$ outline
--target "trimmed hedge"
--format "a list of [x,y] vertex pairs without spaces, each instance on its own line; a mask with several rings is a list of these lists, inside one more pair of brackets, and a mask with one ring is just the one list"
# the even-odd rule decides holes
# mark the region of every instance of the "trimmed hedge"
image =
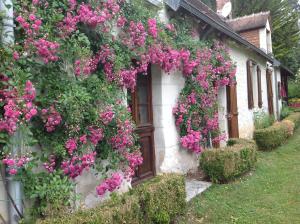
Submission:
[[230,139],[227,144],[227,147],[223,148],[204,151],[201,155],[200,160],[200,166],[208,177],[214,182],[220,183],[224,183],[229,181],[251,170],[255,165],[257,158],[257,152],[255,142],[251,140],[241,139]]
[[166,176],[159,176],[137,187],[135,190],[139,196],[140,202],[144,215],[142,223],[155,223],[159,224],[170,223],[175,217],[184,213],[186,205],[185,179],[181,176],[174,174],[169,174]]
[[185,198],[186,198],[184,176],[173,174],[167,174],[158,176],[134,189],[129,192],[119,196],[117,196],[103,204],[93,209],[80,210],[72,214],[65,214],[60,217],[55,217],[44,220],[39,220],[38,224],[130,224],[149,223],[166,224],[171,222],[176,216],[184,213],[186,205]]
[[253,137],[256,142],[257,145],[259,150],[268,151],[272,150],[279,146],[283,144],[289,136],[290,131],[288,126],[283,122],[278,122],[273,125],[267,128],[263,129],[259,129],[254,131],[254,135]]
[[295,128],[298,128],[300,125],[300,113],[298,112],[294,113],[293,113],[284,119],[284,120],[288,120],[293,122],[295,124]]

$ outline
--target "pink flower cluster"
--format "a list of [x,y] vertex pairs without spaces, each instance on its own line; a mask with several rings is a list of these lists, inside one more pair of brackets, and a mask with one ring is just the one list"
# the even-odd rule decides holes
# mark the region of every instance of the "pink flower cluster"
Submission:
[[69,138],[65,144],[65,147],[67,150],[69,154],[69,155],[73,155],[73,153],[77,148],[77,140],[74,138],[70,138],[70,140]]
[[126,171],[126,177],[130,178],[131,177],[135,174],[135,171],[136,167],[140,166],[143,162],[143,158],[140,151],[135,151],[132,153],[126,152],[125,151],[124,156],[128,162],[128,166],[129,165]]
[[[20,97],[15,89],[11,90],[9,84],[0,91],[2,97],[1,101],[4,101],[5,105],[4,106],[4,117],[0,119],[0,131],[5,131],[12,135],[16,131],[18,122],[24,117],[26,121],[29,121],[32,117],[37,115],[37,110],[35,105],[34,107],[33,101],[36,97],[36,93],[35,89],[30,81],[27,81],[25,87],[24,91],[24,95]],[[6,82],[9,80],[6,78],[2,78],[2,81]]]
[[140,22],[134,23],[136,22],[131,21],[129,27],[130,42],[128,43],[127,44],[127,45],[132,46],[136,46],[140,47],[144,46],[146,40],[147,34],[147,33],[145,30],[144,25]]
[[52,173],[54,170],[56,163],[55,159],[55,155],[50,155],[49,160],[49,162],[45,162],[43,165],[46,170],[50,173]]
[[113,173],[110,178],[105,179],[96,189],[97,193],[99,196],[103,196],[107,191],[111,192],[115,190],[120,187],[121,183],[122,185],[123,177],[118,173]]
[[57,56],[57,52],[60,45],[56,42],[51,42],[43,38],[39,39],[34,42],[34,46],[35,46],[37,50],[37,54],[41,57],[45,64],[46,64],[52,61],[53,62],[57,61],[60,58]]
[[80,157],[81,156],[74,156],[69,160],[63,161],[61,167],[65,175],[67,175],[71,178],[74,179],[79,176],[81,175],[84,170],[88,170],[93,166],[95,162],[96,152],[92,152],[90,153],[84,154]]
[[148,32],[153,38],[157,38],[158,32],[157,28],[156,19],[154,19],[150,18],[149,20],[148,18]]
[[21,156],[23,157],[14,157],[16,158],[10,157],[6,157],[6,158],[2,160],[2,163],[7,166],[8,171],[10,175],[16,175],[19,169],[25,166],[30,160],[31,159],[25,156]]
[[18,16],[16,19],[16,20],[21,26],[25,31],[28,36],[32,36],[37,34],[39,31],[42,24],[42,22],[39,18],[38,20],[34,14],[30,14],[28,18],[28,20],[24,19],[22,16]]
[[48,109],[43,109],[42,112],[42,116],[43,120],[45,123],[45,127],[47,131],[48,132],[53,132],[57,126],[61,124],[62,120],[62,119],[61,115],[57,112],[54,106],[53,105]]
[[129,120],[125,120],[124,122],[119,121],[117,125],[118,130],[116,135],[111,138],[110,143],[114,149],[121,150],[123,150],[132,146],[133,146],[134,142],[133,135],[133,128],[132,124]]
[[91,143],[95,146],[99,143],[98,142],[102,140],[104,136],[103,134],[103,130],[101,128],[93,127],[89,127],[88,129],[89,133],[89,136],[88,136]]
[[120,86],[124,87],[133,91],[136,85],[137,70],[133,68],[126,70],[121,70],[119,73],[119,82]]
[[201,135],[200,131],[195,131],[191,130],[186,136],[181,137],[181,140],[180,140],[183,147],[192,151],[196,153],[200,153],[202,150],[202,148],[200,144],[201,140]]
[[220,127],[219,126],[218,118],[219,120],[218,113],[214,113],[216,114],[211,118],[210,119],[207,115],[206,120],[206,128],[211,131],[212,130],[216,130]]
[[112,108],[112,106],[107,106],[109,107],[106,107],[104,111],[101,113],[100,114],[100,118],[104,125],[108,125],[113,119],[115,116],[115,114]]

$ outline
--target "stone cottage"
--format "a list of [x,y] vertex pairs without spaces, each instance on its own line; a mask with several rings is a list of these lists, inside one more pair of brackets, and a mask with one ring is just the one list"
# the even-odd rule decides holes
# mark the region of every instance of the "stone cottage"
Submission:
[[[230,56],[237,66],[236,85],[221,88],[218,95],[219,105],[219,129],[226,134],[228,138],[238,137],[251,139],[254,128],[254,111],[264,110],[278,119],[284,98],[280,97],[280,87],[287,93],[287,76],[292,73],[272,56],[272,44],[270,18],[270,12],[264,12],[234,19],[226,18],[215,12],[199,0],[174,0],[158,1],[148,0],[152,4],[157,5],[158,17],[167,24],[171,17],[184,15],[192,18],[199,39],[217,39],[225,43],[229,48]],[[137,124],[137,133],[139,134],[144,163],[139,169],[136,176],[133,180],[133,184],[137,184],[160,173],[186,173],[198,168],[198,157],[184,149],[180,145],[178,131],[176,127],[172,110],[185,83],[185,80],[180,71],[171,72],[169,76],[156,66],[152,66],[147,76],[138,76],[136,92],[132,94],[132,105],[133,117]],[[92,174],[88,177],[83,175],[78,185],[78,192],[84,195],[86,205],[97,203],[98,199],[94,192],[95,184]],[[220,11],[229,0],[217,0],[217,10]]]
[[[287,77],[292,73],[272,56],[272,30],[269,11],[233,19],[223,17],[220,13],[226,3],[231,0],[217,0],[217,12],[215,12],[199,0],[147,0],[157,6],[158,17],[167,24],[172,17],[184,15],[190,17],[193,21],[194,26],[197,31],[197,38],[210,40],[215,39],[223,42],[228,46],[231,58],[236,64],[237,68],[236,81],[235,85],[221,88],[218,95],[219,107],[219,129],[226,134],[228,138],[236,137],[251,138],[254,128],[254,111],[264,110],[278,119],[285,96],[281,96],[280,92],[287,92]],[[198,168],[198,157],[184,149],[180,147],[179,136],[172,110],[186,81],[180,71],[175,71],[169,76],[156,66],[152,66],[147,76],[138,76],[136,91],[132,95],[132,105],[133,117],[137,125],[136,131],[139,136],[144,162],[139,168],[137,174],[133,180],[134,185],[160,173],[185,173]],[[82,201],[84,205],[89,207],[100,201],[94,190],[99,182],[93,173],[86,173],[77,179],[77,192],[82,194]],[[121,190],[125,190],[129,186],[124,186]]]

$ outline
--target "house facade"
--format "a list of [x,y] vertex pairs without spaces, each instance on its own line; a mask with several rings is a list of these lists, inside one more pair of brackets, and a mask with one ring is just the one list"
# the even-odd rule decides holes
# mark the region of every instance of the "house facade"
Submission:
[[[198,33],[195,38],[212,40],[216,39],[226,44],[229,50],[230,56],[237,68],[236,79],[236,85],[221,88],[218,95],[219,111],[219,129],[229,138],[237,137],[251,139],[253,134],[254,126],[254,114],[258,111],[264,111],[278,119],[282,105],[279,87],[287,88],[286,84],[278,86],[282,77],[286,77],[290,72],[271,56],[272,52],[271,29],[269,12],[257,14],[236,19],[229,19],[223,18],[204,4],[199,0],[170,0],[162,2],[150,0],[151,4],[157,4],[157,14],[161,21],[168,24],[171,17],[184,15],[191,18]],[[133,185],[161,173],[186,173],[196,171],[199,164],[198,155],[189,152],[181,147],[179,134],[172,111],[185,84],[185,79],[180,71],[174,71],[167,74],[155,65],[150,67],[147,76],[138,76],[136,92],[132,94],[131,107],[139,136],[144,161],[133,181]],[[98,182],[93,175],[88,174],[78,178],[77,191],[83,195],[83,203],[89,207],[99,202],[99,198],[94,192],[95,187]],[[229,1],[217,1],[218,11]],[[125,191],[132,186],[129,182],[121,187],[120,191]],[[227,144],[224,140],[221,145]]]
[[[148,0],[153,4],[157,5],[157,15],[166,25],[171,17],[184,15],[191,18],[197,32],[196,38],[211,40],[216,39],[226,44],[232,59],[236,64],[237,71],[235,84],[230,86],[221,88],[218,95],[219,107],[219,128],[229,139],[238,137],[251,139],[254,128],[254,113],[261,110],[275,116],[278,120],[284,98],[281,90],[287,92],[287,77],[291,72],[272,57],[272,45],[270,17],[268,12],[235,19],[223,18],[204,4],[199,0],[169,0],[163,1],[155,0]],[[140,143],[144,161],[133,180],[134,185],[138,183],[161,173],[185,173],[197,170],[199,164],[198,155],[189,152],[181,147],[179,134],[172,111],[185,84],[185,79],[180,71],[173,71],[169,75],[156,66],[151,66],[148,71],[148,76],[138,76],[136,92],[132,93],[130,105],[137,127],[136,131],[140,138]],[[80,205],[91,207],[100,202],[96,194],[95,188],[99,183],[100,177],[90,172],[86,172],[76,179],[76,192],[82,195]],[[229,1],[223,0],[217,0],[218,12]],[[131,187],[131,183],[124,183],[119,191],[125,191]],[[2,213],[5,209],[5,205],[0,207],[0,213]],[[225,145],[225,141],[220,144]]]

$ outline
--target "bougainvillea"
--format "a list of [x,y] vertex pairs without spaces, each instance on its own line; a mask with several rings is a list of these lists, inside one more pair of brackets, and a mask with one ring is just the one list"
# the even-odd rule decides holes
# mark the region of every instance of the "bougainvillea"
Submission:
[[[127,98],[122,89],[135,90],[137,75],[146,74],[149,64],[158,65],[166,74],[179,69],[186,79],[186,84],[173,111],[180,134],[183,148],[199,153],[209,140],[218,141],[223,138],[218,132],[218,119],[216,104],[219,87],[229,85],[234,78],[235,71],[224,46],[219,43],[202,43],[194,37],[195,31],[188,22],[181,22],[164,24],[152,15],[146,7],[142,7],[143,3],[128,2],[123,0],[93,1],[94,5],[88,1],[65,0],[61,1],[53,0],[28,0],[16,2],[15,11],[17,27],[16,32],[16,46],[5,49],[5,63],[0,66],[1,80],[1,94],[3,113],[0,123],[0,131],[13,135],[18,129],[21,123],[29,126],[34,137],[38,143],[40,152],[33,161],[39,160],[45,169],[44,175],[58,175],[67,176],[72,181],[82,174],[84,170],[93,169],[107,176],[95,190],[101,196],[108,192],[118,189],[124,180],[130,180],[136,169],[143,161],[134,130],[135,126],[124,102]],[[6,154],[3,160],[12,175],[16,173],[14,165]],[[37,174],[23,166],[22,179]],[[112,165],[101,169],[99,164],[101,160],[110,161]],[[37,164],[32,162],[31,168]]]

